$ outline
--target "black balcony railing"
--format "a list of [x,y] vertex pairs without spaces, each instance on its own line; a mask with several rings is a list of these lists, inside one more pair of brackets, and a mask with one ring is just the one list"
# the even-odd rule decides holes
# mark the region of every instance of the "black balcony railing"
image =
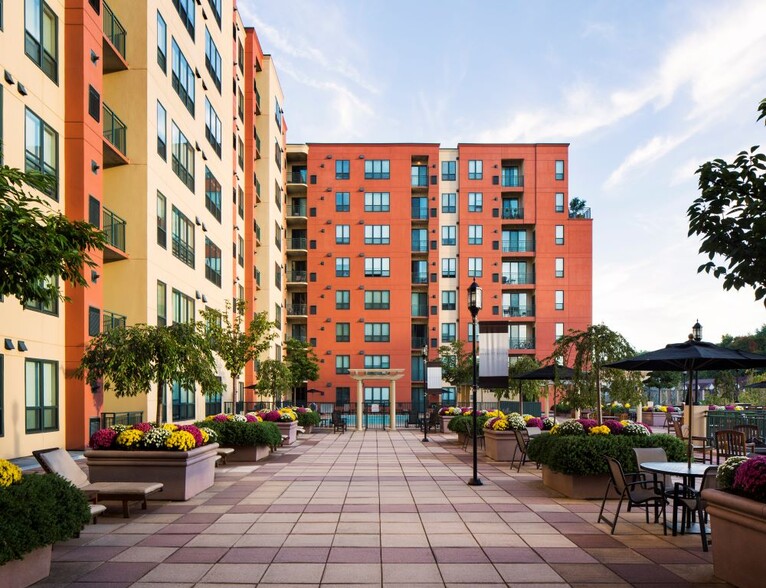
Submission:
[[307,271],[303,270],[299,270],[295,271],[291,271],[287,272],[287,282],[307,282]]
[[260,271],[256,268],[254,270],[254,277],[257,287],[261,287],[261,275]]
[[293,204],[289,210],[291,216],[300,217],[307,217],[307,206],[304,204]]
[[115,113],[104,103],[102,108],[103,112],[103,133],[105,138],[119,151],[126,156],[126,147],[127,127]]
[[584,208],[576,211],[569,211],[569,218],[574,218],[591,219],[591,207],[585,207]]
[[106,235],[108,244],[117,249],[122,251],[126,251],[126,221],[112,212],[104,206],[103,211],[103,229]]
[[287,306],[287,315],[297,315],[302,316],[307,315],[307,304],[293,304]]
[[255,221],[254,226],[254,230],[256,241],[260,242],[261,238],[261,227]]
[[102,328],[104,332],[106,332],[115,328],[124,327],[126,326],[127,317],[119,314],[104,310],[102,314],[102,318],[103,324]]
[[524,215],[523,208],[517,207],[504,207],[502,213],[502,219],[523,219]]
[[103,14],[103,26],[104,34],[110,41],[124,59],[126,56],[126,30],[114,14],[112,10],[106,2],[103,2],[104,11]]
[[510,337],[509,342],[509,349],[535,349],[534,337],[527,336],[529,337]]
[[530,317],[534,316],[534,305],[521,305],[519,306],[507,306],[503,307],[503,317]]
[[411,307],[412,316],[417,317],[428,317],[428,304],[412,304]]
[[512,167],[513,171],[509,170],[509,168],[504,168],[502,171],[502,176],[501,183],[502,187],[524,187],[524,176],[517,171]]
[[288,176],[288,182],[293,183],[307,184],[307,170],[303,169],[301,170],[293,170]]
[[307,237],[291,237],[289,241],[291,249],[307,249]]
[[428,283],[428,273],[414,272],[412,274],[412,284],[424,284]]
[[421,349],[427,345],[427,337],[412,336],[412,349]]
[[506,274],[502,275],[502,284],[534,284],[534,273],[530,271],[518,274]]
[[411,218],[414,220],[428,220],[428,208],[423,206],[412,206]]
[[411,252],[428,252],[428,240],[426,239],[424,240],[412,240],[412,247]]
[[172,252],[175,257],[179,259],[190,267],[194,268],[195,262],[195,254],[194,247],[190,245],[179,237],[175,235],[172,238]]
[[502,242],[502,252],[534,252],[534,240],[530,238],[529,239],[509,240],[504,239]]

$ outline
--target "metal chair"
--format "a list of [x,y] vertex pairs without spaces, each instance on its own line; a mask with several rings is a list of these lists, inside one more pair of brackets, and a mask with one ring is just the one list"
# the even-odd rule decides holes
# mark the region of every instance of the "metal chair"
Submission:
[[[648,462],[668,462],[667,455],[663,448],[660,447],[656,448],[632,448],[635,454],[639,472],[646,475],[650,474],[641,468],[641,463]],[[662,475],[660,479],[664,486],[666,495],[671,497],[673,492],[672,487],[672,481],[670,475]],[[658,480],[657,475],[652,473],[653,479]]]
[[[466,424],[467,428],[467,433],[463,443],[462,449],[465,451],[467,449],[468,445],[472,443],[472,423],[469,419]],[[477,447],[480,446],[483,448],[485,444],[485,440],[483,428],[479,426],[479,432],[477,432]]]
[[759,429],[757,425],[753,424],[740,424],[734,426],[734,430],[743,432],[746,437],[746,446],[749,453],[755,452],[756,442],[759,438]]
[[[706,463],[708,459],[712,464],[712,447],[708,446],[708,441],[707,437],[701,436],[692,436],[692,454],[694,457],[695,461],[700,461],[700,458],[693,454],[698,451],[702,453],[701,463]],[[673,419],[673,425],[676,436],[684,442],[688,442],[688,425],[682,424],[682,419]]]
[[[516,444],[510,466],[511,470],[516,460],[516,455],[517,451],[521,453],[517,468],[517,473],[520,472],[520,467],[526,463],[528,454],[527,455],[527,450],[530,437],[527,430],[523,429],[524,430],[514,430],[516,440]],[[540,469],[540,462],[536,463],[537,469]]]
[[748,452],[745,433],[741,431],[725,429],[727,430],[720,430],[715,432],[716,446],[716,453],[719,464],[722,458],[725,459],[732,456],[746,456]]
[[342,417],[340,412],[332,412],[332,424],[334,433],[340,431],[341,433],[345,433],[347,426],[346,422]]
[[[646,479],[646,475],[641,473],[633,475],[636,481],[627,482],[621,464],[612,457],[605,456],[609,467],[610,480],[607,486],[602,503],[598,518],[598,522],[604,521],[611,526],[611,534],[614,534],[617,522],[623,501],[627,498],[629,510],[632,506],[644,507],[646,515],[646,522],[649,523],[649,505],[654,506],[655,512],[655,522],[658,522],[660,510],[662,514],[663,533],[667,535],[665,507],[666,502],[664,489],[664,485],[659,481],[650,481]],[[607,499],[611,489],[615,490],[620,496],[613,522],[609,521],[603,514]]]
[[673,504],[672,535],[677,536],[677,512],[679,505],[682,511],[681,534],[684,534],[693,514],[698,516],[703,551],[708,552],[708,545],[706,525],[707,521],[706,502],[702,497],[702,491],[706,489],[713,489],[718,487],[716,475],[718,466],[710,466],[705,471],[700,489],[697,490],[690,486],[681,482],[674,483],[673,493]]

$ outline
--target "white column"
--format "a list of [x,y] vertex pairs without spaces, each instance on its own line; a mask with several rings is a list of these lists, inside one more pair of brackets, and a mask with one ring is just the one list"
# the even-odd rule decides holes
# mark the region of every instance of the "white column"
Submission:
[[363,431],[363,425],[362,421],[363,415],[363,398],[364,392],[362,379],[357,379],[357,394],[356,429],[358,431]]
[[643,402],[641,400],[636,406],[636,422],[641,424],[642,420],[642,406]]
[[390,380],[391,384],[390,393],[389,404],[390,430],[395,432],[396,428],[396,380]]

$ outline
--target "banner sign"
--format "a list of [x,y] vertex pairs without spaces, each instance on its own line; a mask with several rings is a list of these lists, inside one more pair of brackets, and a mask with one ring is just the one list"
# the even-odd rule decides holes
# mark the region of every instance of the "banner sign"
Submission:
[[505,321],[480,321],[479,326],[479,336],[478,341],[479,345],[478,384],[481,388],[495,389],[500,388],[504,389],[508,387],[508,362],[509,340],[509,323]]

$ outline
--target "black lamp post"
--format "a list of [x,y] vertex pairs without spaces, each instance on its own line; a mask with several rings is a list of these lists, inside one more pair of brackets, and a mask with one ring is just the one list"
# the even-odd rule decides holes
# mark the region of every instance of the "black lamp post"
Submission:
[[[699,388],[698,371],[694,371],[694,391],[693,398],[690,394],[690,406],[689,410],[691,415],[691,404],[695,404],[699,399]],[[692,328],[692,337],[695,342],[700,342],[702,339],[702,327],[698,320],[697,320]]]
[[430,441],[427,436],[428,427],[429,423],[427,411],[428,398],[427,379],[428,346],[427,344],[422,348],[423,368],[423,391],[424,407],[423,428],[424,436],[421,442],[428,442]]
[[697,321],[693,326],[692,329],[693,340],[698,342],[702,340],[702,327],[698,320]]
[[475,277],[472,283],[467,290],[468,300],[468,308],[472,317],[472,344],[473,373],[472,384],[472,420],[473,464],[473,475],[467,484],[475,486],[482,485],[481,481],[478,477],[477,442],[477,363],[476,355],[477,325],[476,317],[479,311],[482,307],[482,289],[476,284]]

